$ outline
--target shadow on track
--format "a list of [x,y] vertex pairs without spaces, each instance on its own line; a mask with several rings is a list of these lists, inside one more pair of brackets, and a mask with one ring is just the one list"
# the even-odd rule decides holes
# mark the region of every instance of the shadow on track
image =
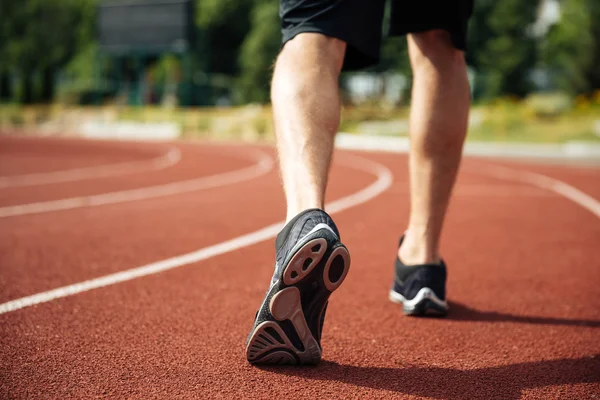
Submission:
[[520,399],[524,390],[556,385],[587,383],[600,383],[600,355],[574,359],[563,359],[513,364],[509,365],[469,370],[463,370],[451,368],[412,366],[394,368],[366,367],[343,365],[327,361],[313,367],[261,367],[265,371],[320,381],[337,381],[361,387],[395,392],[399,394],[448,399],[488,399],[492,398],[505,399]]
[[449,305],[450,309],[447,318],[448,320],[459,321],[474,321],[497,322],[510,322],[545,325],[566,326],[580,326],[585,327],[600,328],[600,321],[593,320],[570,319],[547,317],[525,316],[519,316],[492,311],[482,311],[470,308],[463,304],[449,301]]

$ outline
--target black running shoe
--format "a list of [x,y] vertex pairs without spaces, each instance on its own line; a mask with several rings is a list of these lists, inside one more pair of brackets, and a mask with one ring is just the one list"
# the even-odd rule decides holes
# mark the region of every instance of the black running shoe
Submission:
[[[445,289],[447,273],[446,265],[443,260],[438,264],[428,264],[409,266],[404,265],[396,255],[395,264],[395,278],[393,286],[389,293],[389,299],[393,302],[398,303],[403,305],[403,310],[406,315],[414,315],[418,316],[429,315],[446,316],[448,311],[448,305],[445,298]],[[403,243],[404,235],[400,240],[399,246]]]
[[322,358],[321,337],[325,312],[331,293],[338,288],[347,275],[350,264],[350,257],[347,248],[341,243],[338,229],[329,215],[320,209],[310,209],[299,214],[285,226],[276,238],[276,261],[275,270],[270,287],[256,315],[254,325],[247,339],[246,346],[246,359],[253,364],[317,364]]

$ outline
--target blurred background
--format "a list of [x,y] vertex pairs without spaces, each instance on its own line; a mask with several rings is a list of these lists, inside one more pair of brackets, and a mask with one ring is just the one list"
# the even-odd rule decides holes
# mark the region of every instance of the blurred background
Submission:
[[[176,137],[272,139],[273,133],[269,101],[269,85],[274,61],[281,44],[278,0],[31,0],[0,0],[0,128],[3,132],[55,135],[124,135],[143,132],[165,138]],[[476,0],[469,31],[467,59],[473,99],[468,140],[565,143],[571,141],[600,142],[600,0]],[[380,65],[355,73],[343,73],[341,84],[344,104],[340,131],[366,135],[408,135],[411,79],[405,38],[385,38]]]

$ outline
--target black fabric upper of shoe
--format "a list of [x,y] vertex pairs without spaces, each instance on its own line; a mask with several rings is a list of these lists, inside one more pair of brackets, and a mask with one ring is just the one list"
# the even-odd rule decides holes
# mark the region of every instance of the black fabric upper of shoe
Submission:
[[[447,270],[445,262],[443,260],[438,264],[432,264],[412,265],[408,266],[402,263],[398,257],[395,258],[395,277],[393,290],[401,294],[408,300],[413,299],[423,287],[427,287],[434,291],[437,297],[441,300],[445,300],[445,289],[447,277]],[[401,236],[399,243],[400,247],[405,236]]]
[[445,300],[445,288],[447,272],[445,264],[430,264],[411,266],[406,266],[396,259],[396,277],[393,289],[404,296],[408,300],[413,299],[423,287],[427,287],[431,289],[440,300]]
[[327,225],[335,232],[336,236],[340,239],[340,235],[337,227],[330,216],[324,211],[320,209],[308,209],[295,216],[291,221],[286,224],[277,236],[275,243],[276,251],[276,257],[277,265],[282,265],[289,252],[296,245],[297,241],[311,231],[318,224],[323,223]]

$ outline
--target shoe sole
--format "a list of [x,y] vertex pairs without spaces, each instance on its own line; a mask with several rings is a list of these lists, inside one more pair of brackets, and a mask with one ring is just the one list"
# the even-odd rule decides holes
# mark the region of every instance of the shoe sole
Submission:
[[404,314],[411,316],[423,316],[427,315],[438,316],[446,316],[449,308],[447,302],[438,298],[431,288],[426,287],[422,287],[413,299],[408,300],[399,293],[392,290],[389,293],[389,298],[393,303],[402,304]]
[[[338,242],[332,246],[327,239],[320,237],[310,240],[298,248],[284,269],[276,290],[264,307],[268,306],[268,319],[258,324],[250,336],[246,349],[246,359],[253,364],[316,364],[321,360],[322,348],[312,332],[320,332],[322,317],[330,295],[341,285],[348,273],[350,264],[350,256],[346,247]],[[310,315],[308,321],[305,311]]]

